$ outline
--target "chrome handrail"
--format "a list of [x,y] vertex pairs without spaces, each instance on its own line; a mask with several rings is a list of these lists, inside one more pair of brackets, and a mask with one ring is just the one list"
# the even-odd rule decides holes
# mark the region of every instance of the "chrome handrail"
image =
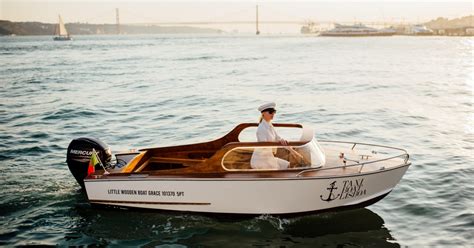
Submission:
[[323,140],[318,140],[319,143],[338,143],[353,144],[353,147],[350,149],[353,149],[357,144],[369,146],[381,147],[386,148],[398,150],[402,151],[406,153],[408,153],[405,149],[394,147],[382,145],[373,144],[367,143],[353,142],[341,141]]
[[409,155],[408,153],[405,149],[387,146],[364,143],[353,142],[337,141],[320,140],[319,142],[322,143],[338,143],[353,144],[352,149],[358,144],[363,145],[371,146],[380,147],[398,150],[405,152],[402,154],[386,158],[378,159],[379,160],[370,161],[359,163],[352,164],[332,167],[328,167],[312,168],[304,170],[296,174],[296,177],[300,177],[303,173],[318,171],[336,169],[357,166],[361,166],[361,167],[358,172],[361,173],[362,169],[363,169],[364,165],[376,163],[389,160],[400,157],[405,157],[404,162],[405,165],[408,161],[409,159]]
[[361,166],[361,168],[359,171],[360,174],[364,165],[369,164],[375,163],[392,159],[399,157],[405,157],[404,163],[405,165],[408,161],[409,155],[407,154],[402,154],[400,155],[399,155],[387,158],[377,160],[373,161],[366,162],[353,164],[340,166],[328,167],[312,168],[304,170],[296,174],[297,178],[298,177],[305,173],[310,172],[335,169],[350,167],[357,166]]

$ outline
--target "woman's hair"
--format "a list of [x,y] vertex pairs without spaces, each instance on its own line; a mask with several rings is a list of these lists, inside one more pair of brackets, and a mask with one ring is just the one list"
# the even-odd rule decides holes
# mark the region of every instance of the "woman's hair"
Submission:
[[259,118],[259,123],[261,123],[263,119],[263,113],[262,113]]

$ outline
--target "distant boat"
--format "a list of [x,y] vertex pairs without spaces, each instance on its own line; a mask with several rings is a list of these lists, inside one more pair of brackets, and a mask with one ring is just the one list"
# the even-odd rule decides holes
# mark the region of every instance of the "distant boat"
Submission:
[[300,30],[301,34],[319,34],[320,31],[318,29],[315,23],[313,22],[308,22],[306,25],[302,26]]
[[341,37],[366,36],[391,36],[395,34],[395,30],[391,29],[378,29],[370,27],[368,27],[362,24],[349,25],[345,25],[335,24],[335,28],[330,30],[321,32],[319,36],[337,36]]
[[72,40],[72,38],[68,33],[62,19],[60,15],[59,16],[59,22],[55,32],[56,37],[55,35],[54,40],[56,41],[65,41]]
[[432,35],[434,34],[433,30],[430,29],[423,25],[419,24],[417,25],[415,25],[411,26],[409,34],[411,35],[426,36]]

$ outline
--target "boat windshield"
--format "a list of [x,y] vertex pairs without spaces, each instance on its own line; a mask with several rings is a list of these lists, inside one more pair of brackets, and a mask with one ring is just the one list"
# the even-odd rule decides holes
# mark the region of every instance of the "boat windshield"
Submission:
[[301,140],[306,142],[305,144],[297,146],[285,146],[281,145],[271,146],[259,146],[257,142],[255,146],[247,146],[237,147],[230,150],[222,157],[222,165],[225,170],[232,171],[265,170],[296,169],[322,167],[325,163],[325,155],[322,149],[314,137],[312,132],[304,131]]

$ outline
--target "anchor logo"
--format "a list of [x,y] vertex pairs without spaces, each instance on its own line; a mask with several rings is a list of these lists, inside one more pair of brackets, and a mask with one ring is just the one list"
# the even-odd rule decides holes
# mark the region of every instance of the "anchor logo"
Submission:
[[332,197],[334,196],[333,191],[338,189],[337,188],[336,186],[335,188],[336,181],[333,181],[330,185],[330,187],[326,189],[329,190],[329,194],[325,200],[321,194],[320,196],[321,200],[329,202],[330,201],[334,200],[339,197],[340,194],[336,195],[338,196]]

